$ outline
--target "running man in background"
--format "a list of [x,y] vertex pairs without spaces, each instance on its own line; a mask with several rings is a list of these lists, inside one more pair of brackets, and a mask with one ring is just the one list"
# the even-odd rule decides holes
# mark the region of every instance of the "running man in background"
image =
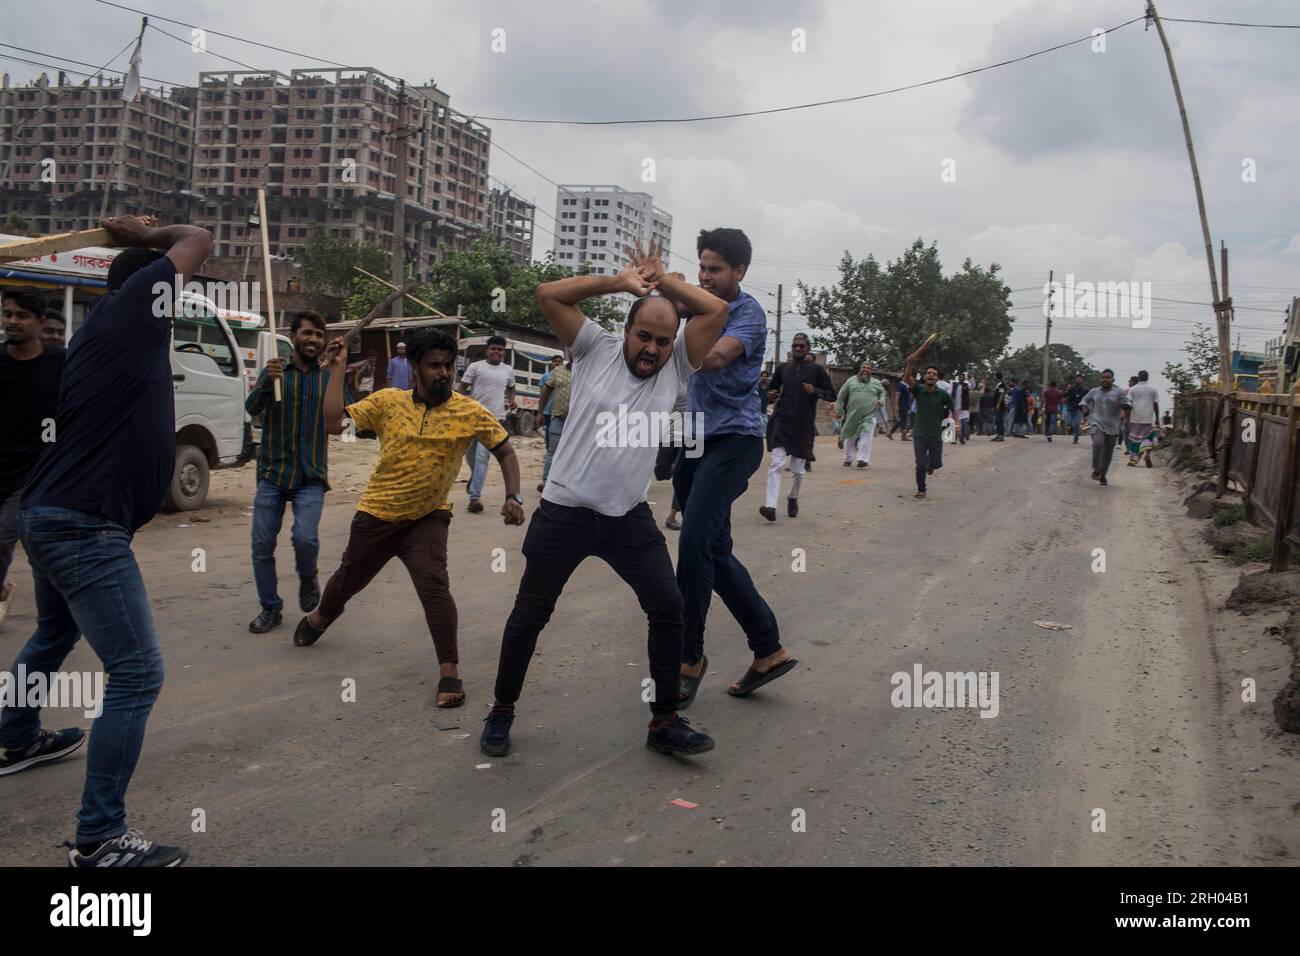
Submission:
[[1136,467],[1143,458],[1148,468],[1154,467],[1151,454],[1154,447],[1156,436],[1156,425],[1159,420],[1158,390],[1148,382],[1149,374],[1145,369],[1138,373],[1136,384],[1129,389],[1127,399],[1131,407],[1127,434],[1128,466]]
[[1080,374],[1075,376],[1075,381],[1065,394],[1066,423],[1073,437],[1073,444],[1078,444],[1081,434],[1081,427],[1083,415],[1081,407],[1084,398],[1090,390],[1084,383],[1084,376]]
[[1122,392],[1114,383],[1114,372],[1106,368],[1101,375],[1101,384],[1086,394],[1081,405],[1084,414],[1088,417],[1093,448],[1092,461],[1092,479],[1103,485],[1108,485],[1107,475],[1122,425],[1122,413],[1126,404]]
[[[915,472],[917,488],[915,499],[925,499],[927,494],[927,477],[942,467],[942,438],[944,422],[949,416],[953,407],[951,395],[938,387],[940,376],[938,366],[928,365],[924,371],[922,383],[914,390],[915,417],[913,431],[914,454],[916,466]],[[902,378],[910,380],[916,360],[929,345],[928,341],[908,358]]]
[[899,379],[896,386],[896,395],[898,411],[898,418],[894,423],[890,431],[890,435],[901,429],[903,433],[902,440],[908,442],[911,425],[912,407],[912,396],[911,383]]
[[1047,441],[1051,442],[1056,429],[1063,394],[1057,386],[1056,380],[1052,380],[1042,394],[1044,409],[1044,430]]
[[789,459],[792,483],[787,503],[788,517],[797,517],[798,501],[805,463],[811,454],[815,436],[815,420],[818,402],[831,400],[835,395],[828,371],[811,358],[809,337],[801,332],[792,337],[791,360],[778,366],[769,383],[767,397],[774,402],[766,433],[771,459],[767,474],[765,505],[758,510],[767,521],[776,521],[775,507],[779,496],[782,468]]
[[[494,415],[508,435],[507,411],[515,411],[515,374],[513,368],[503,362],[507,340],[503,337],[495,335],[487,339],[486,358],[472,363],[465,369],[461,382],[461,394],[472,397]],[[467,463],[472,470],[468,488],[469,501],[467,511],[480,514],[484,509],[480,499],[488,468],[488,449],[476,440],[472,440],[465,453]]]
[[876,410],[885,399],[885,389],[878,378],[873,377],[873,369],[869,360],[860,363],[859,373],[846,380],[836,397],[836,415],[841,424],[839,444],[844,450],[844,467],[852,467],[855,462],[857,468],[868,468],[876,422]]

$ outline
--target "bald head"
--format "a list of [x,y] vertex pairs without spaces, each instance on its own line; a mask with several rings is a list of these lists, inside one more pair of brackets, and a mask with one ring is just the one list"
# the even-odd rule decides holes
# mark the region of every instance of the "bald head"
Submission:
[[639,378],[649,378],[658,372],[671,356],[673,345],[677,334],[679,319],[672,303],[660,296],[648,295],[637,300],[629,312],[625,332],[625,359],[630,371]]

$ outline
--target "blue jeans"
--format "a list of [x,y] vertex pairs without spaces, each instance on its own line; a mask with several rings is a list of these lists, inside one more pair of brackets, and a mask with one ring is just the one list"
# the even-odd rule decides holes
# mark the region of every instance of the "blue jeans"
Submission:
[[999,409],[995,411],[996,419],[996,433],[998,437],[1005,437],[1007,426],[1007,422],[1008,414],[1006,409]]
[[[14,661],[13,672],[25,664],[27,672],[57,672],[83,633],[108,675],[100,716],[94,722],[87,751],[86,776],[76,835],[78,844],[109,840],[127,831],[124,796],[142,748],[146,722],[164,681],[162,657],[145,588],[131,548],[131,533],[99,516],[60,508],[30,507],[19,513],[19,532],[33,571],[38,627]],[[0,712],[0,747],[21,748],[34,743],[40,728],[40,708],[10,707]]]
[[278,594],[275,558],[275,550],[286,503],[292,503],[294,520],[291,536],[298,578],[316,578],[319,547],[318,528],[324,502],[325,488],[322,483],[305,484],[294,490],[283,489],[268,480],[260,479],[257,484],[252,525],[252,561],[259,602],[266,610],[281,610],[284,604]]
[[1082,416],[1082,412],[1081,408],[1067,408],[1065,412],[1065,419],[1066,425],[1076,442],[1080,438],[1081,432]]
[[1045,435],[1050,438],[1056,431],[1056,425],[1058,413],[1054,411],[1045,413]]
[[703,454],[693,458],[679,452],[673,487],[683,515],[683,528],[679,538],[677,581],[683,600],[683,661],[691,665],[699,661],[703,653],[703,633],[712,595],[715,590],[744,631],[754,657],[767,657],[781,649],[777,619],[757,590],[747,569],[733,556],[730,522],[732,503],[746,491],[748,480],[764,461],[764,440],[758,436],[738,435],[707,436],[702,443]]
[[[479,498],[487,476],[490,451],[476,440],[472,440],[466,451],[465,460],[472,470],[471,477],[468,488],[468,493],[471,500]],[[507,421],[498,419],[499,423],[509,432]]]
[[546,451],[542,481],[547,481],[554,453],[558,447],[566,418],[558,416],[550,416],[546,437]]

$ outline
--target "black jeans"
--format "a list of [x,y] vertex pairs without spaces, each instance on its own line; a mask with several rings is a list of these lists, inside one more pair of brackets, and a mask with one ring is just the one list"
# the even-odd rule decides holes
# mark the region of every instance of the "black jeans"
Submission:
[[683,511],[683,528],[679,540],[677,579],[683,602],[683,661],[694,665],[703,655],[703,633],[714,590],[742,628],[755,658],[773,655],[781,648],[777,619],[756,588],[747,569],[733,555],[730,522],[732,503],[746,491],[748,480],[764,461],[764,441],[760,437],[744,435],[720,435],[705,438],[700,457],[679,457],[673,485]]
[[526,564],[515,603],[504,630],[495,689],[496,702],[511,705],[518,700],[539,633],[548,623],[556,603],[573,571],[588,557],[600,557],[631,586],[649,622],[647,649],[655,692],[650,708],[657,717],[674,713],[679,690],[682,637],[682,602],[664,537],[658,529],[648,503],[642,502],[622,517],[608,517],[586,508],[561,506],[543,499],[531,518],[522,549]]
[[919,492],[926,492],[926,479],[928,470],[937,470],[942,467],[942,440],[938,438],[924,438],[914,435],[913,440],[916,469],[916,483]]

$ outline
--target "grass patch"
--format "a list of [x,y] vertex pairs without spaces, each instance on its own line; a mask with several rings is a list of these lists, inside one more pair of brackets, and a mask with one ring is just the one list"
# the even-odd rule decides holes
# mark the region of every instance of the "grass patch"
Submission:
[[1236,547],[1230,554],[1229,559],[1233,565],[1242,565],[1252,561],[1261,562],[1267,562],[1271,560],[1272,554],[1272,541],[1270,537],[1262,536]]
[[[1270,562],[1272,558],[1272,535],[1263,535],[1233,549],[1228,558],[1229,562],[1235,565],[1242,565],[1252,561],[1257,562]],[[1300,549],[1291,548],[1291,562],[1293,566],[1300,567]]]
[[1245,515],[1245,510],[1244,505],[1239,504],[1235,504],[1222,509],[1216,512],[1213,517],[1214,524],[1218,527],[1224,527],[1232,525],[1244,519]]

